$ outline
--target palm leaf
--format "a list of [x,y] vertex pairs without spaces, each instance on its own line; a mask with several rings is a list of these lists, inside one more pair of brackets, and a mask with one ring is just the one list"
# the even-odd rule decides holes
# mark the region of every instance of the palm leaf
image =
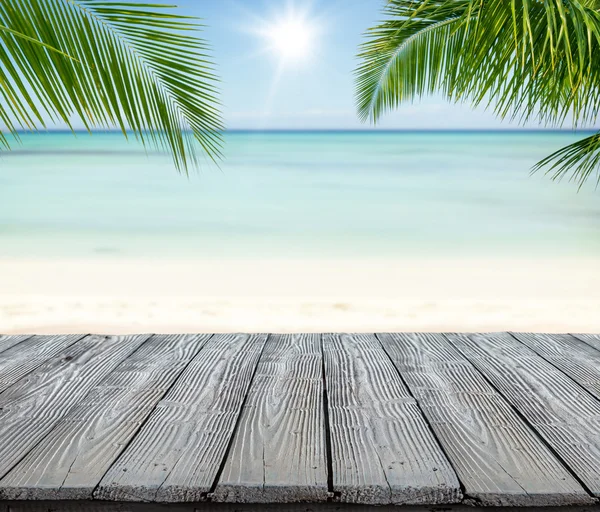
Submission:
[[551,175],[553,179],[561,179],[569,175],[569,179],[578,183],[580,188],[595,171],[597,175],[596,185],[600,184],[600,175],[597,171],[600,166],[600,134],[594,134],[561,149],[552,154],[541,161],[533,168],[533,172],[546,168],[546,173]]
[[[569,119],[576,125],[593,123],[597,119],[600,97],[600,0],[390,0],[385,10],[388,18],[367,32],[367,40],[361,47],[359,55],[361,62],[356,71],[357,108],[360,118],[377,122],[381,115],[406,101],[439,91],[450,101],[466,101],[491,108],[501,118],[515,118],[522,122],[534,119],[547,126],[562,126]],[[594,169],[598,172],[598,160],[586,157],[592,150],[592,145],[583,142],[575,153],[572,146],[546,159],[536,169],[549,164],[563,171],[552,175],[561,176],[567,163],[573,167],[577,179],[590,177]]]
[[[1,0],[0,5],[0,119],[10,132],[18,138],[18,131],[45,128],[47,121],[64,123],[71,128],[75,119],[79,119],[87,129],[118,127],[126,137],[131,132],[145,144],[170,151],[177,169],[187,172],[191,166],[197,164],[200,151],[215,161],[221,156],[221,132],[223,128],[219,108],[216,77],[207,43],[197,35],[202,28],[197,19],[174,13],[172,6],[116,0]],[[7,134],[0,134],[2,145],[8,146]]]

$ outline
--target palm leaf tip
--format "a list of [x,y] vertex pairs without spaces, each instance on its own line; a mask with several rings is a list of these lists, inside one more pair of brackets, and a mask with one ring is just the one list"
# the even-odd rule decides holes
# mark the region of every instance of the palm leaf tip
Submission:
[[[0,5],[0,26],[18,29],[19,35],[0,30],[0,79],[10,87],[0,91],[3,99],[2,119],[12,132],[19,127],[32,128],[43,125],[46,117],[69,124],[74,116],[81,118],[86,128],[115,126],[125,133],[131,129],[141,141],[170,151],[177,169],[186,172],[199,161],[198,154],[203,153],[215,162],[221,157],[223,125],[218,98],[217,79],[207,42],[198,35],[201,25],[198,19],[173,12],[173,5],[128,2],[123,0],[1,0]],[[38,106],[32,113],[30,105]]]
[[[597,121],[600,96],[600,60],[592,56],[600,55],[600,0],[549,0],[545,1],[471,0],[389,0],[384,11],[389,18],[367,31],[366,41],[359,48],[359,64],[356,70],[356,103],[360,120],[376,122],[383,113],[415,98],[439,91],[451,102],[466,102],[489,107],[501,118],[512,118],[522,122],[534,120],[545,126],[561,126],[571,114],[577,126]],[[556,153],[545,161],[560,177],[571,168],[577,180],[586,179],[598,169],[597,147],[592,141],[586,140]]]
[[592,135],[560,149],[537,163],[532,169],[532,173],[543,171],[554,180],[560,180],[566,177],[571,181],[576,182],[580,188],[584,185],[587,180],[595,174],[596,176],[596,187],[600,182],[600,132]]

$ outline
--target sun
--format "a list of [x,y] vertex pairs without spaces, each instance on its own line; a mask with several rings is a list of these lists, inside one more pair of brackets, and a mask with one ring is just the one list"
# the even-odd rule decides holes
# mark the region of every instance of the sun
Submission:
[[268,28],[265,34],[269,42],[270,49],[276,53],[284,61],[301,61],[310,56],[314,34],[314,30],[307,21],[299,18],[297,19],[286,19],[276,22]]
[[309,61],[314,55],[317,37],[319,31],[317,22],[309,18],[307,14],[290,8],[284,14],[269,20],[262,20],[258,33],[265,42],[265,49],[277,57],[282,64],[300,63]]

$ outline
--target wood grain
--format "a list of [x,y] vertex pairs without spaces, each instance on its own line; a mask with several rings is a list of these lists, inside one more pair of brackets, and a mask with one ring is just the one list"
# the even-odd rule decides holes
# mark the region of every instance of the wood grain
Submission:
[[118,501],[146,501],[187,502],[200,501],[211,489],[223,461],[261,352],[266,341],[267,335],[238,334],[234,335],[218,335],[212,338],[190,364],[166,396],[161,400],[140,432],[107,473],[94,494],[94,498]]
[[[365,510],[360,505],[406,504],[424,505],[423,510],[404,506],[403,511],[444,509],[465,511],[452,505],[463,497],[454,466],[466,492],[464,504],[527,506],[529,511],[548,509],[539,504],[561,505],[562,512],[592,502],[586,491],[600,497],[600,349],[600,336],[589,335],[498,334],[486,335],[393,334],[387,335],[324,335],[321,348],[318,335],[228,335],[180,335],[107,337],[74,335],[24,338],[0,353],[0,423],[0,498],[34,498],[28,502],[15,500],[0,502],[0,512],[132,512],[164,509],[153,501],[169,503],[167,510],[220,512]],[[327,503],[327,477],[334,494]],[[206,502],[224,499],[235,504]]]
[[13,346],[0,354],[0,393],[43,364],[50,359],[57,357],[69,347],[85,336],[80,334],[78,335],[42,336],[35,336]]
[[600,411],[600,402],[566,375],[526,346],[507,333],[487,334],[449,334],[448,338],[487,378],[494,386],[528,422],[575,474],[589,491],[596,496],[600,496]]
[[323,405],[322,357],[319,335],[274,335],[269,338],[261,358],[241,416],[238,428],[218,485],[212,497],[213,501],[269,503],[303,501],[318,502],[327,500],[326,444]]
[[94,490],[106,472],[136,433],[158,402],[211,335],[154,335],[138,350],[124,361],[71,410],[25,458],[0,482],[0,495],[8,499],[52,499],[75,500],[91,499]]
[[340,493],[340,501],[371,504],[437,504],[457,502],[461,497],[458,480],[414,400],[403,383],[396,370],[374,335],[325,334],[323,338],[325,369],[329,409],[334,492]]
[[469,361],[450,345],[442,334],[418,334],[406,333],[377,335],[418,402],[450,460],[464,488],[466,497],[474,499],[476,503],[487,506],[544,506],[592,504],[591,498],[537,436],[520,418],[502,396],[498,394]]
[[150,335],[136,335],[132,336],[89,336],[61,352],[60,356],[50,360],[0,394],[0,474],[3,478],[31,449],[45,437],[48,433],[90,390],[145,341]]
[[32,337],[32,335],[0,335],[0,353],[1,353],[22,342]]
[[549,334],[513,333],[513,336],[574,380],[595,397],[600,399],[600,351],[580,340],[566,334]]
[[600,350],[600,335],[596,334],[571,334],[573,336],[589,345],[598,350]]

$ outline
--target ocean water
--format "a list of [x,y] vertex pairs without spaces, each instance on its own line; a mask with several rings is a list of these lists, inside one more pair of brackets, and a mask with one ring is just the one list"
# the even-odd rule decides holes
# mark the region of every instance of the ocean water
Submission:
[[168,155],[151,152],[115,133],[73,134],[55,133],[23,136],[23,143],[0,157],[0,258],[205,258],[346,258],[553,257],[596,257],[600,249],[600,193],[591,185],[578,192],[575,183],[556,183],[541,174],[530,176],[529,169],[544,156],[581,136],[570,133],[544,132],[291,132],[269,133],[233,132],[226,135],[225,158],[219,169],[209,164],[187,177],[176,173]]

